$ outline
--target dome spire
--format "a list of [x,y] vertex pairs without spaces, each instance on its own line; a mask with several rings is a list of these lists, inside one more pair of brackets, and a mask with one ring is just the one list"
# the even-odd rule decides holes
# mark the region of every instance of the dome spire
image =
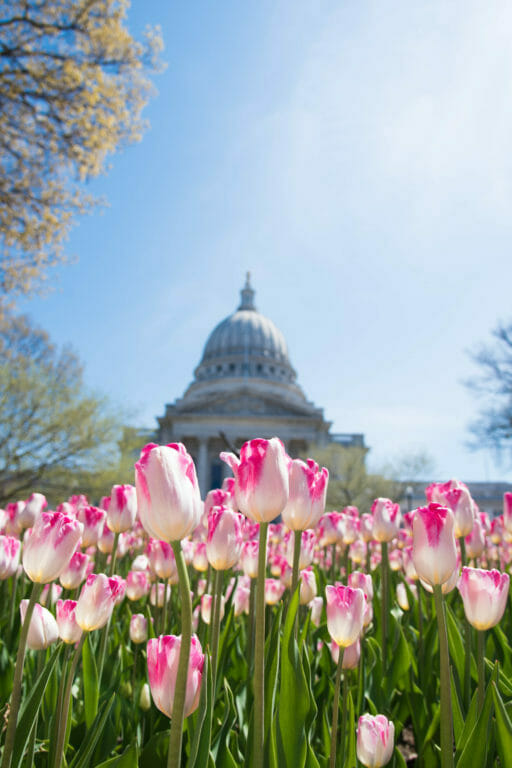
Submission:
[[241,303],[237,310],[250,310],[255,311],[254,298],[255,292],[251,285],[250,281],[251,275],[249,271],[246,274],[246,281],[244,286],[241,291]]

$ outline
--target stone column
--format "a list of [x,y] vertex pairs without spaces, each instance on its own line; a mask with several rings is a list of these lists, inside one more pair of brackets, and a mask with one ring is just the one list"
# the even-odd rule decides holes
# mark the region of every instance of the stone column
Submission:
[[208,478],[208,443],[207,438],[199,438],[198,465],[197,469],[198,473],[198,479],[201,495],[203,500],[207,492]]

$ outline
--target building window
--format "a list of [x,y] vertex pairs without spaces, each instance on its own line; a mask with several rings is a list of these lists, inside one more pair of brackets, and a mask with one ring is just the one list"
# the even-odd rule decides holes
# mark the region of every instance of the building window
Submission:
[[222,484],[222,474],[223,466],[219,462],[215,462],[211,465],[210,480],[210,490],[220,488]]

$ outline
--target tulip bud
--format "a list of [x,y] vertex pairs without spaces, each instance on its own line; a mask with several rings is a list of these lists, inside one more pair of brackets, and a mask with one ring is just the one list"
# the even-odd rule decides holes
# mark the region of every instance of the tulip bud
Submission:
[[149,444],[142,450],[140,459],[135,466],[138,509],[142,524],[149,535],[159,540],[170,542],[186,538],[199,523],[202,508],[196,472],[193,461],[181,443],[175,443],[164,446]]
[[418,508],[415,512],[413,520],[413,562],[419,577],[432,586],[444,583],[449,580],[457,566],[457,555],[454,532],[454,519],[452,511],[435,503],[430,503],[428,507]]
[[111,615],[118,596],[123,594],[123,583],[117,579],[109,578],[104,574],[90,574],[82,588],[77,604],[75,613],[77,622],[84,631],[91,631],[104,627]]
[[147,572],[143,571],[130,571],[127,576],[126,581],[126,595],[130,601],[139,600],[150,592],[150,583]]
[[258,561],[259,545],[257,541],[247,541],[242,546],[240,560],[240,564],[245,575],[252,579],[258,578]]
[[497,625],[503,616],[507,601],[510,579],[508,574],[494,570],[490,571],[468,567],[464,567],[458,585],[459,591],[463,599],[464,609],[468,622],[478,630],[487,630]]
[[329,474],[326,468],[319,469],[318,464],[309,458],[306,463],[298,459],[290,462],[289,471],[289,497],[286,505],[282,512],[283,521],[290,530],[303,530],[315,527],[325,510],[327,487]]
[[242,515],[227,507],[218,506],[212,509],[208,517],[208,532],[206,546],[206,553],[209,562],[215,570],[226,570],[232,567],[237,563],[240,556],[242,545]]
[[[181,641],[181,636],[166,635],[149,640],[147,646],[147,659],[149,680],[153,699],[158,709],[171,719],[172,715]],[[184,716],[188,717],[197,708],[199,701],[204,661],[201,645],[196,635],[192,635],[191,642],[184,708]]]
[[[30,650],[42,650],[47,648],[53,643],[57,641],[59,637],[58,627],[54,617],[48,610],[36,602],[30,622],[27,640],[27,645]],[[21,623],[24,623],[29,600],[23,599],[20,604]]]
[[393,503],[390,499],[384,498],[377,498],[373,503],[371,509],[373,516],[373,538],[381,542],[388,542],[397,536],[401,517],[400,508],[399,504]]
[[366,714],[359,718],[357,733],[357,759],[367,768],[380,768],[388,763],[391,759],[394,747],[394,725],[392,721],[388,721],[386,717],[382,715],[373,716]]
[[311,601],[309,605],[311,612],[311,620],[315,627],[319,627],[321,623],[323,607],[323,599],[319,596],[315,596]]
[[18,539],[8,536],[0,536],[0,580],[7,579],[16,573],[19,564],[21,543]]
[[288,466],[288,458],[282,443],[277,437],[270,440],[260,439],[250,440],[242,446],[239,459],[235,454],[222,452],[219,457],[228,463],[232,470],[235,477],[235,496],[238,507],[243,514],[257,522],[270,522],[282,512],[288,501],[289,489]]
[[86,554],[79,552],[75,552],[71,558],[67,566],[60,575],[59,579],[63,587],[70,590],[78,588],[85,579],[87,575],[87,571],[91,564],[91,561]]
[[144,683],[142,687],[139,700],[139,704],[140,708],[144,711],[148,711],[151,706],[150,689],[148,683]]
[[76,608],[77,602],[73,600],[57,600],[56,614],[59,636],[66,644],[74,644],[78,642],[82,634],[82,630],[76,621]]
[[109,529],[107,525],[104,525],[98,540],[97,544],[98,548],[102,554],[111,554],[113,550],[115,536],[114,532]]
[[194,553],[192,561],[192,564],[195,570],[199,571],[201,573],[205,573],[208,569],[208,560],[206,550],[206,543],[201,541],[195,542]]
[[480,557],[485,549],[485,532],[481,520],[476,517],[473,524],[473,528],[470,534],[465,537],[465,544],[467,557],[473,559]]
[[137,503],[136,490],[134,486],[127,484],[122,485],[114,485],[111,494],[109,507],[107,513],[107,526],[115,533],[121,533],[130,530],[134,524],[137,511]]
[[250,589],[242,584],[238,584],[235,590],[233,598],[234,612],[234,616],[240,616],[242,613],[249,614],[249,607]]
[[170,598],[171,592],[171,588],[168,584],[159,582],[152,585],[150,592],[150,601],[151,605],[161,608],[164,606],[165,598],[167,592],[167,601],[168,603]]
[[67,566],[79,542],[83,529],[82,524],[77,521],[58,512],[42,512],[25,540],[23,554],[23,568],[31,580],[38,583],[47,583],[56,579]]
[[340,513],[334,511],[325,513],[320,519],[318,527],[318,535],[320,546],[323,547],[342,542],[342,534],[340,526],[341,517]]
[[151,538],[148,543],[146,550],[148,555],[149,564],[151,569],[160,579],[169,580],[171,584],[178,584],[178,579],[177,568],[174,554],[171,545],[167,542],[161,541]]
[[373,540],[373,516],[368,513],[364,513],[360,519],[360,533],[364,542],[367,543]]
[[82,547],[85,549],[90,546],[96,545],[102,533],[106,518],[106,511],[100,508],[92,506],[82,506],[77,513],[77,519],[83,524],[84,528],[82,536]]
[[267,578],[265,581],[265,586],[264,590],[265,598],[265,603],[268,605],[274,605],[278,604],[282,597],[285,587],[283,583],[279,579]]
[[340,646],[346,647],[353,644],[359,636],[363,628],[363,624],[365,608],[365,597],[362,590],[343,586],[338,583],[334,586],[329,585],[325,587],[326,599],[327,627],[332,639]]
[[32,493],[22,509],[19,510],[18,519],[20,525],[24,528],[28,528],[33,527],[39,515],[47,506],[47,501],[45,496],[40,493]]
[[134,644],[139,644],[144,642],[147,640],[148,632],[147,619],[143,614],[139,613],[131,616],[129,631],[130,639]]
[[[344,649],[342,664],[342,669],[348,670],[357,668],[359,662],[361,646],[359,636],[354,643]],[[330,645],[331,656],[335,664],[337,665],[339,660],[340,646],[333,640]]]

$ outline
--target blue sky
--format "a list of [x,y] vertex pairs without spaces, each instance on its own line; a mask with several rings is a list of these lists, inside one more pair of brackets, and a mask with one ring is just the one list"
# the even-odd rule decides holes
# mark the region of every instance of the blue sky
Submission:
[[364,431],[374,468],[411,451],[427,451],[434,461],[436,479],[512,480],[512,472],[486,452],[467,451],[467,428],[477,404],[461,383],[475,371],[466,351],[487,338],[498,320],[511,318],[512,85],[511,6],[504,2],[333,2],[282,1],[169,3],[162,0],[144,0],[129,11],[129,28],[138,34],[147,23],[162,25],[167,69],[154,80],[158,92],[145,111],[151,125],[141,142],[112,157],[110,174],[91,183],[91,190],[108,198],[109,206],[78,221],[67,246],[75,261],[51,273],[52,292],[21,304],[60,343],[70,343],[85,363],[88,384],[131,411],[135,423],[151,427],[165,405],[184,393],[212,327],[235,308],[246,270],[252,270],[257,306],[285,333],[292,361],[307,396],[323,408],[335,431]]

